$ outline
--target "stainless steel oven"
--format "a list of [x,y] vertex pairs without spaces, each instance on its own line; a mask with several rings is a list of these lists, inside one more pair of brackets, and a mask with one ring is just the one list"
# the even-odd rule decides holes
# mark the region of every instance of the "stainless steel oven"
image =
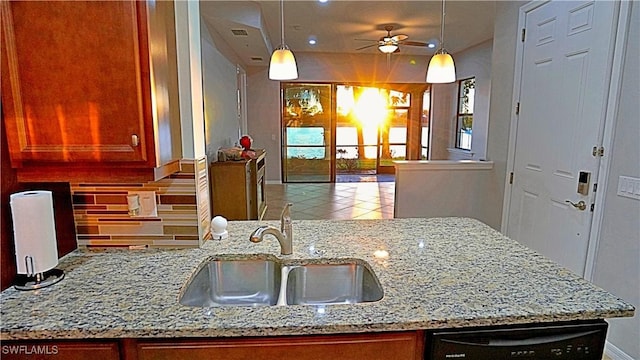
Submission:
[[608,324],[603,320],[588,322],[556,323],[469,329],[435,331],[427,332],[425,360],[437,360],[468,359],[481,360],[521,359],[544,360],[548,359],[573,360],[601,360],[604,352],[604,346]]

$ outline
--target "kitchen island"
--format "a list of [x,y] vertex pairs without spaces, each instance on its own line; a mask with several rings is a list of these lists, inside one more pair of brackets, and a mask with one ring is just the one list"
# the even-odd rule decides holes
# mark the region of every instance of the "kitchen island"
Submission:
[[[314,220],[293,220],[293,255],[281,255],[278,241],[269,235],[257,245],[249,241],[249,234],[260,224],[279,226],[279,222],[237,221],[228,223],[229,239],[208,241],[201,249],[79,249],[62,258],[58,267],[66,272],[66,278],[55,285],[35,291],[20,291],[10,288],[1,293],[0,340],[79,339],[117,339],[220,338],[398,332],[485,326],[559,322],[633,316],[634,307],[480,222],[469,218],[406,219],[334,221]],[[320,306],[302,305],[248,307],[236,306],[203,308],[179,305],[178,299],[183,287],[201,263],[218,255],[269,254],[281,259],[312,261],[331,259],[359,259],[367,262],[378,278],[384,292],[383,298],[377,302]]]

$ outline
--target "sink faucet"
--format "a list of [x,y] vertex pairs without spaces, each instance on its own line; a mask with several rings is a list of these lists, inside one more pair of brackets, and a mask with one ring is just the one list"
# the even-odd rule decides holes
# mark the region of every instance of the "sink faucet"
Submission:
[[280,245],[282,255],[288,255],[292,254],[292,247],[293,237],[292,224],[290,212],[290,208],[293,204],[288,202],[283,209],[280,218],[281,223],[280,230],[272,226],[264,225],[257,228],[250,236],[250,241],[256,243],[261,242],[265,234],[270,234],[276,237]]

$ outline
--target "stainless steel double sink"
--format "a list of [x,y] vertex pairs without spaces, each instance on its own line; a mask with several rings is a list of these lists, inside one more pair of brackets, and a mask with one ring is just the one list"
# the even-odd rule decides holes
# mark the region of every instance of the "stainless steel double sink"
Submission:
[[383,291],[377,278],[366,262],[356,259],[329,260],[325,259],[316,260],[312,263],[287,262],[266,256],[261,258],[215,258],[205,261],[183,287],[179,300],[180,304],[197,307],[234,306],[312,305],[345,304],[379,301],[383,296]]

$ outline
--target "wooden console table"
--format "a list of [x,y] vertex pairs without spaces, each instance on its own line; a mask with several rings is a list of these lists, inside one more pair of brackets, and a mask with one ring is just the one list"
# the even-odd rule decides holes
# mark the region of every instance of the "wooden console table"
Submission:
[[256,159],[232,161],[216,162],[211,163],[210,170],[212,201],[212,216],[220,215],[230,220],[261,220],[267,209],[264,184],[265,166],[265,157],[266,153],[264,149],[256,149]]

